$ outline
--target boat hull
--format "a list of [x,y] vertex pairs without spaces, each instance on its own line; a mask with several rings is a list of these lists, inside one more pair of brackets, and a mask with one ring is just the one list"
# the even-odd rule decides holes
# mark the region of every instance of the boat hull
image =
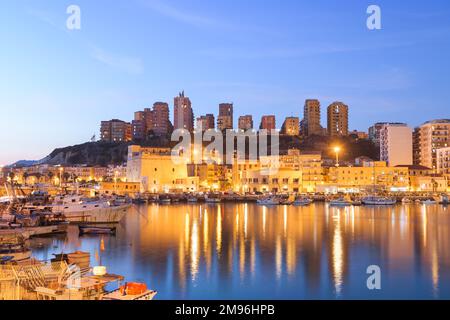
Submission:
[[71,223],[117,223],[121,221],[124,217],[131,204],[125,204],[124,205],[108,207],[109,208],[101,208],[90,210],[82,211],[67,211],[63,213],[67,221]]

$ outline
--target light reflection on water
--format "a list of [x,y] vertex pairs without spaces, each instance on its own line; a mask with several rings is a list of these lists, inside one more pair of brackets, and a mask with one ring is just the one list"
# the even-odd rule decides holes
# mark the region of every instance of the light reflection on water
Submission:
[[[450,298],[450,216],[447,208],[437,205],[423,206],[419,205],[399,206],[388,208],[355,207],[345,208],[330,208],[321,202],[307,207],[280,206],[274,207],[263,207],[252,204],[224,204],[152,205],[133,208],[119,225],[117,236],[104,236],[105,251],[100,251],[100,236],[78,236],[77,227],[71,227],[68,235],[63,237],[34,239],[32,243],[33,253],[38,259],[47,260],[55,253],[81,250],[90,252],[92,265],[96,264],[96,251],[111,273],[122,274],[130,281],[143,281],[159,292],[158,299],[319,299],[340,298],[363,299]],[[380,265],[382,273],[382,291],[369,291],[366,286],[368,265]]]

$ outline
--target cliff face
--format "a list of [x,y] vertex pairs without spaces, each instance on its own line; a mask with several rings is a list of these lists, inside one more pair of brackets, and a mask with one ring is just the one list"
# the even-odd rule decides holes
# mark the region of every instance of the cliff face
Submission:
[[72,165],[85,164],[91,166],[106,166],[110,164],[119,165],[127,161],[127,152],[129,143],[116,143],[94,142],[92,143],[87,143],[79,145],[55,149],[47,158],[46,163],[53,165]]
[[[110,165],[120,165],[126,162],[127,158],[128,146],[132,144],[131,142],[125,143],[90,142],[78,145],[55,149],[49,156],[39,161],[33,163],[56,165],[63,165],[67,166],[74,165],[105,166]],[[357,157],[362,156],[367,156],[375,160],[379,157],[379,149],[374,146],[372,142],[365,140],[356,141],[348,137],[343,138],[315,137],[310,137],[303,141],[298,137],[280,136],[280,142],[279,149],[282,154],[287,153],[287,149],[298,148],[303,151],[313,151],[322,153],[322,156],[333,159],[335,155],[332,150],[334,145],[338,145],[342,147],[341,160],[352,160]],[[156,137],[140,144],[143,146],[156,147],[172,147],[179,142],[170,142],[168,138]],[[224,150],[226,150],[226,146],[224,142]],[[208,141],[205,146],[211,143]]]

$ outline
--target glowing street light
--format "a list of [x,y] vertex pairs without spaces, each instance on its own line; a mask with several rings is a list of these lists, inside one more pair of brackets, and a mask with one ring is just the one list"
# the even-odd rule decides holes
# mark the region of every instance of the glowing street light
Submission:
[[336,167],[339,167],[339,153],[341,150],[342,149],[338,146],[335,146],[334,149],[334,151],[336,155]]

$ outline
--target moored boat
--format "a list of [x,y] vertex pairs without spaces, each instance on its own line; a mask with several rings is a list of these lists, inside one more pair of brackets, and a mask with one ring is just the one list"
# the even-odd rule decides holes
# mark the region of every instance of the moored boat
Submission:
[[280,204],[280,200],[278,197],[274,196],[267,196],[269,197],[264,197],[260,199],[257,200],[257,204],[261,205],[270,206],[274,205],[278,205]]
[[330,206],[336,207],[340,207],[351,206],[352,204],[352,203],[351,199],[347,199],[344,197],[338,197],[340,198],[330,200],[329,203]]
[[69,196],[63,196],[57,197],[53,205],[51,206],[52,212],[58,212],[64,215],[67,220],[72,223],[116,223],[121,221],[130,207],[132,205],[128,202],[124,202],[120,201],[120,204],[116,203],[114,199],[85,199],[78,195],[73,195]]
[[302,197],[297,197],[293,203],[294,206],[306,206],[310,205],[313,201],[313,200],[307,197],[301,196]]
[[79,231],[80,235],[87,234],[115,234],[116,232],[116,227],[107,227],[95,226],[83,225],[79,225]]
[[380,196],[369,196],[362,198],[362,202],[364,205],[379,206],[394,205],[398,202],[397,201],[395,198]]

